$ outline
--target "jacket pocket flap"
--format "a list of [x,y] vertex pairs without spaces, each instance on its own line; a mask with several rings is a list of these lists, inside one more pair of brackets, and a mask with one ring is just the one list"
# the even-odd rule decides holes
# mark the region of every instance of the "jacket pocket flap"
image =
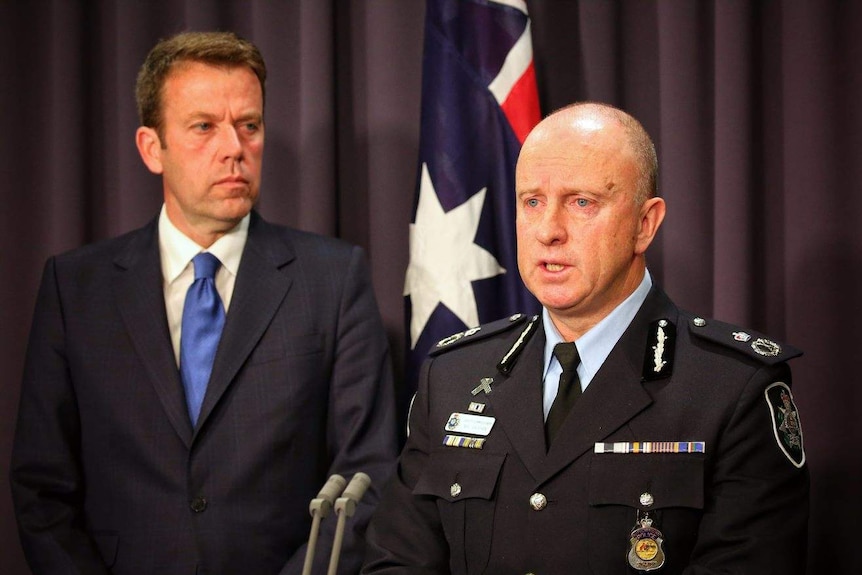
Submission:
[[248,363],[256,365],[289,358],[313,354],[322,353],[325,344],[324,336],[317,334],[309,334],[305,336],[291,336],[282,338],[264,337],[255,348]]
[[460,448],[449,448],[431,452],[428,464],[419,479],[413,491],[414,495],[431,495],[451,502],[469,498],[491,499],[505,458],[505,454],[489,454],[470,449]]
[[[702,509],[704,504],[704,458],[700,455],[666,454],[605,454],[594,457],[591,464],[589,486],[589,502],[591,506],[608,505],[624,505],[628,507],[658,509],[673,507],[684,507]],[[641,502],[641,495],[649,496],[649,505]]]

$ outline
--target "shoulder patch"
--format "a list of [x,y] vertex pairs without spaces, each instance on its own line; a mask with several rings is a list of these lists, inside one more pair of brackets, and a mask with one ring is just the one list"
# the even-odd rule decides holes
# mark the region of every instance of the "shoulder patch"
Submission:
[[738,351],[765,364],[771,365],[786,361],[795,357],[802,355],[801,351],[791,346],[777,342],[762,334],[720,321],[711,319],[707,320],[700,317],[691,317],[688,321],[689,330],[693,336],[711,341]]
[[800,418],[797,408],[793,402],[792,393],[788,385],[783,382],[775,382],[768,386],[764,392],[771,416],[774,435],[779,448],[795,467],[800,468],[805,464],[805,458],[802,430]]
[[524,314],[519,313],[508,317],[463,331],[451,335],[439,341],[429,352],[429,356],[436,356],[445,351],[459,347],[466,343],[483,339],[492,335],[506,331],[524,323],[529,317]]

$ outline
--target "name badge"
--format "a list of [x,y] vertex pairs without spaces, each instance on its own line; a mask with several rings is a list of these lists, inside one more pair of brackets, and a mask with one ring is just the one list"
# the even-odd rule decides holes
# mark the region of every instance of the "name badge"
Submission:
[[487,436],[491,430],[495,422],[495,417],[468,414],[454,412],[450,417],[445,426],[445,430],[448,431],[483,436]]

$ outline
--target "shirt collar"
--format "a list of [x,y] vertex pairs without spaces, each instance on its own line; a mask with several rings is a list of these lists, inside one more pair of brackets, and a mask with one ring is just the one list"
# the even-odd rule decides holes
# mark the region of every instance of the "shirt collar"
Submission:
[[218,258],[225,269],[236,276],[244,247],[248,236],[250,214],[246,215],[237,225],[206,249],[200,246],[184,234],[171,222],[166,213],[166,209],[163,203],[159,218],[159,245],[161,260],[162,274],[165,282],[169,284],[176,280],[185,269],[194,256],[203,251],[210,252]]
[[[645,300],[652,285],[651,275],[646,269],[644,276],[638,287],[620,304],[609,314],[579,338],[576,343],[581,363],[578,370],[582,385],[586,386],[597,372],[631,322]],[[542,309],[542,320],[546,338],[545,342],[543,379],[547,374],[552,361],[556,361],[553,355],[555,344],[563,342],[563,338],[553,323],[547,309]]]

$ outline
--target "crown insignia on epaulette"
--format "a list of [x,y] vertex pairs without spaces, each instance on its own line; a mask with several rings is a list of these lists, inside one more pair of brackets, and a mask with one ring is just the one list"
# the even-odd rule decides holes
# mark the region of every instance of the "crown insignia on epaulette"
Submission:
[[736,326],[715,320],[708,321],[700,317],[693,317],[690,321],[692,328],[692,333],[698,336],[735,349],[769,364],[786,360],[801,355],[800,351],[788,345],[782,345],[760,334],[751,333],[747,330],[742,330]]
[[758,354],[771,357],[778,356],[781,352],[781,346],[774,341],[764,338],[757,338],[751,345],[752,349]]

